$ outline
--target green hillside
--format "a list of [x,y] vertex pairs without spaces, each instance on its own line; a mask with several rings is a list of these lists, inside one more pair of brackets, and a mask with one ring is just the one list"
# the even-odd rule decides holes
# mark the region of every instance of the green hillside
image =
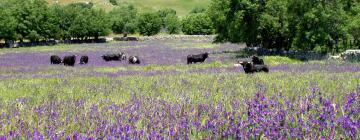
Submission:
[[[139,10],[140,12],[156,10],[164,8],[171,8],[176,10],[180,16],[186,15],[189,12],[195,7],[204,7],[208,6],[211,1],[212,0],[119,0],[117,1],[121,4],[132,4],[136,6]],[[61,4],[67,4],[77,2],[93,2],[96,7],[100,7],[105,9],[106,11],[110,11],[114,6],[108,1],[110,0],[47,0],[50,4],[54,3],[57,1]]]

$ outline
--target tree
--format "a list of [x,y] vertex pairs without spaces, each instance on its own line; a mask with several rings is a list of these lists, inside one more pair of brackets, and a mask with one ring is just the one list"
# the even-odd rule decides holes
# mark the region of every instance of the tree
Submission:
[[16,30],[17,22],[15,18],[11,13],[12,13],[10,9],[6,8],[2,5],[0,5],[0,40],[4,39],[5,41],[6,42],[10,40],[16,40]]
[[52,14],[47,6],[47,2],[44,0],[28,0],[24,1],[20,0],[14,0],[12,1],[11,1],[14,9],[13,12],[14,16],[15,16],[18,23],[16,30],[18,38],[19,38],[21,42],[23,39],[28,39],[31,41],[37,41],[41,40],[48,39],[51,37],[52,32],[54,32],[59,31],[57,27],[52,25],[51,20]]
[[213,32],[213,28],[210,19],[206,14],[202,13],[199,13],[195,14],[190,14],[183,19],[182,22],[182,30],[185,34],[192,35],[205,35],[212,34]]
[[259,27],[258,27],[260,35],[258,38],[259,38],[261,46],[265,48],[276,49],[281,49],[283,48],[287,50],[290,49],[289,35],[287,13],[287,1],[271,0],[269,0],[265,5],[264,10],[265,11],[261,13],[259,17]]
[[175,15],[168,15],[167,17],[166,15],[165,21],[166,29],[167,33],[172,34],[176,34],[180,32],[180,30],[181,24],[179,18]]
[[[118,34],[128,32],[129,30],[131,31],[135,31],[135,28],[131,28],[131,29],[128,27],[135,27],[133,26],[128,26],[130,25],[134,25],[136,17],[137,17],[137,10],[134,6],[130,5],[126,6],[123,6],[117,7],[110,12],[109,14],[111,17],[111,27],[113,32]],[[127,26],[127,30],[124,30],[124,27]]]
[[348,32],[352,37],[354,41],[354,44],[348,44],[351,46],[357,46],[360,50],[360,5],[358,2],[357,5],[350,8],[349,7],[350,14],[349,12],[350,18],[347,27],[346,27]]
[[345,12],[341,3],[339,0],[329,1],[322,1],[304,0],[302,1],[291,1],[289,5],[289,9],[290,20],[290,32],[293,33],[293,39],[292,48],[295,49],[311,50],[315,50],[323,52],[329,51],[333,51],[335,45],[335,51],[339,51],[339,41],[342,39],[346,40],[346,35],[345,26],[347,19]]
[[154,35],[160,32],[161,26],[161,19],[158,13],[144,13],[140,15],[139,16],[137,22],[137,26],[140,34],[143,35],[149,36]]
[[104,11],[100,10],[90,9],[84,8],[80,10],[80,11],[76,16],[71,25],[69,28],[69,32],[71,36],[71,37],[83,40],[88,38],[93,37],[96,39],[100,36],[108,35],[110,31],[110,25],[106,14]]
[[176,14],[177,14],[175,10],[170,8],[164,8],[166,9],[162,9],[157,12],[159,15],[161,19],[162,23],[162,27],[165,28],[166,28],[166,21],[165,21],[167,16],[176,16]]
[[345,28],[344,28],[347,22],[347,17],[344,8],[343,0],[334,0],[330,1],[320,0],[316,1],[312,0],[268,0],[264,1],[244,0],[212,0],[212,2],[207,13],[208,13],[215,28],[217,35],[215,39],[216,42],[225,42],[246,43],[248,47],[261,46],[259,47],[282,49],[298,49],[309,50],[332,51],[334,47],[337,52],[339,48],[339,40],[347,40],[347,34]]

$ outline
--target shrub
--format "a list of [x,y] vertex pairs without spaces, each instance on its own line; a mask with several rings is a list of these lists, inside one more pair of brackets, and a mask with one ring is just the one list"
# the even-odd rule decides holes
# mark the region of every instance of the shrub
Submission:
[[212,27],[210,19],[206,14],[202,13],[198,13],[196,14],[190,14],[183,19],[182,22],[182,30],[185,34],[192,35],[205,35],[212,34],[213,32],[213,27]]
[[192,10],[190,13],[205,13],[206,11],[206,9],[202,7],[196,7],[193,9]]
[[[134,24],[137,14],[137,10],[134,6],[131,5],[125,6],[118,7],[112,10],[109,14],[111,17],[111,28],[114,33],[118,33],[118,34],[126,32],[124,30],[125,25],[127,25],[128,27],[130,26],[126,24],[133,24]],[[135,31],[135,28],[132,29],[130,29]]]
[[156,13],[142,13],[138,18],[137,23],[137,27],[139,31],[140,34],[143,35],[149,36],[154,35],[160,32],[161,26],[161,20],[160,16]]
[[118,5],[117,0],[109,0],[110,3],[115,6]]
[[168,15],[167,17],[166,15],[165,21],[165,25],[167,33],[172,34],[176,34],[180,32],[181,22],[180,24],[179,18],[175,15]]

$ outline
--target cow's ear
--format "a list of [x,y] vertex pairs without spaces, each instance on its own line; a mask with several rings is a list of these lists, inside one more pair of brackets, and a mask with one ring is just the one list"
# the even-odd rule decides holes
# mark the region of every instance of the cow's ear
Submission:
[[238,63],[240,64],[244,64],[244,63],[239,61]]

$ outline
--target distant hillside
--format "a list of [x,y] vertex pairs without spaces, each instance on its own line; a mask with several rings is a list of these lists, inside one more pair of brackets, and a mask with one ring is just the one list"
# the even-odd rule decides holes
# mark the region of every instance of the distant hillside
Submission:
[[[118,0],[119,4],[132,4],[134,5],[138,8],[140,12],[156,10],[164,8],[171,8],[176,10],[178,14],[178,15],[183,16],[190,12],[194,7],[207,7],[211,1],[212,0]],[[67,4],[77,2],[93,2],[96,7],[100,7],[105,9],[106,11],[110,11],[114,6],[108,1],[110,0],[47,0],[50,4],[54,3],[57,1],[61,4]]]

